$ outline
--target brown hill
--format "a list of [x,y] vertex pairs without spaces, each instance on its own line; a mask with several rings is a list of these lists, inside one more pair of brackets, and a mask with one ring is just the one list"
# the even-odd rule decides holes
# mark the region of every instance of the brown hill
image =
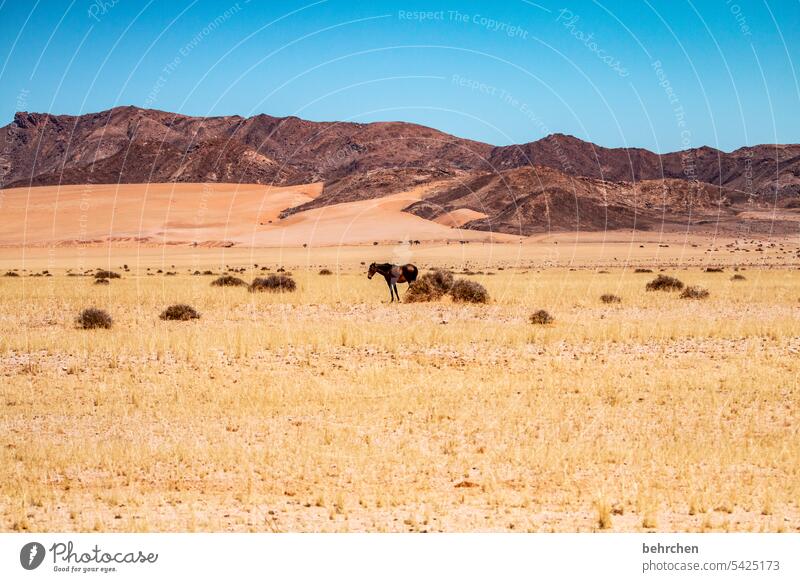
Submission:
[[[407,210],[419,216],[472,228],[528,233],[551,229],[600,229],[737,220],[736,216],[761,216],[765,207],[795,205],[800,194],[800,145],[759,145],[728,153],[706,147],[661,155],[638,148],[606,148],[559,133],[530,143],[500,147],[455,137],[427,127],[402,122],[358,123],[306,121],[295,117],[195,117],[133,107],[118,107],[104,112],[75,116],[20,112],[0,133],[0,185],[5,187],[34,185],[199,182],[294,185],[324,182],[323,194],[281,212],[282,217],[330,205],[369,200],[430,185],[434,195],[413,204]],[[794,220],[792,212],[780,214]]]
[[490,169],[485,160],[493,148],[489,145],[455,137],[424,126],[398,122],[362,124],[305,121],[294,117],[280,118],[260,115],[245,119],[237,116],[201,118],[130,107],[118,107],[105,112],[76,116],[18,112],[13,122],[2,130],[4,186],[73,184],[91,182],[118,183],[187,181],[252,182],[266,184],[294,184],[333,180],[369,170],[404,167],[455,170]]
[[553,231],[578,230],[591,231],[630,228],[645,230],[655,228],[674,228],[705,223],[714,224],[734,218],[737,212],[733,205],[742,198],[736,191],[703,183],[677,179],[645,180],[637,182],[613,182],[569,175],[545,166],[533,166],[471,176],[457,184],[450,182],[437,189],[424,199],[409,206],[405,210],[427,219],[436,220],[445,215],[465,209],[486,215],[461,226],[466,228],[522,235]]
[[660,155],[641,148],[606,148],[566,135],[554,134],[540,140],[524,144],[493,148],[489,161],[495,169],[501,170],[530,165],[548,166],[569,174],[613,181],[632,181],[670,178],[699,181],[739,190],[758,201],[771,202],[777,197],[800,196],[800,145],[762,145],[747,147],[728,153],[708,147],[704,147]]

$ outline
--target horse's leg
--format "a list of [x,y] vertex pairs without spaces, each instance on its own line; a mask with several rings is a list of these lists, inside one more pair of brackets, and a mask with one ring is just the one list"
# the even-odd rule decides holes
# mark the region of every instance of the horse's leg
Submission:
[[400,299],[399,294],[396,283],[393,286],[395,295],[396,295],[397,300],[399,303]]
[[[392,301],[394,301],[394,296],[396,295],[397,297],[398,302],[399,300],[399,295],[397,292],[397,279],[396,277],[392,277],[390,283],[390,295],[392,295]],[[391,294],[394,293],[394,295]]]

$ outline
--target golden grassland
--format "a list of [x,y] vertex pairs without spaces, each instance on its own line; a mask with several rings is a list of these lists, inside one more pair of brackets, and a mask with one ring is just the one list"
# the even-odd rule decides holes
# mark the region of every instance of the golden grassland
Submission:
[[[313,268],[291,268],[299,290],[288,294],[249,294],[245,288],[211,288],[209,275],[146,276],[143,268],[101,288],[88,277],[0,277],[0,531],[800,531],[800,302],[799,270],[747,268],[744,281],[730,281],[733,270],[709,274],[696,267],[666,270],[687,283],[709,288],[712,297],[702,301],[680,300],[677,293],[645,292],[645,284],[655,276],[621,269],[593,270],[507,268],[469,277],[487,286],[493,301],[486,306],[437,303],[389,305],[384,281],[368,281],[357,263],[323,277]],[[74,316],[88,305],[106,309],[116,320],[111,330],[76,330]],[[192,304],[203,316],[192,322],[162,322],[157,314],[176,301]],[[552,325],[531,325],[527,316],[542,307],[556,317]],[[622,303],[606,305],[598,299],[603,292],[619,295]]]

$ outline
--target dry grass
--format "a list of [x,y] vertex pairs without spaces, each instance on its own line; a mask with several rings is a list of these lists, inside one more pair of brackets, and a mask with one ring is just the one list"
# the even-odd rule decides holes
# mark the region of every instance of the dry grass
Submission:
[[246,282],[240,278],[230,275],[223,275],[212,281],[211,285],[218,287],[236,287],[247,286]]
[[621,303],[621,298],[616,295],[607,293],[600,296],[601,302],[608,304]]
[[480,282],[464,279],[458,279],[453,282],[449,292],[454,302],[461,303],[488,303],[489,299],[489,294],[485,287]]
[[654,279],[646,284],[646,291],[671,291],[683,289],[684,283],[675,277],[664,275],[659,275]]
[[187,321],[200,318],[198,311],[191,306],[186,304],[173,304],[166,308],[160,315],[160,319],[172,321]]
[[96,308],[87,308],[82,310],[75,320],[76,326],[81,329],[110,329],[113,324],[113,319],[106,311]]
[[[106,288],[55,270],[51,279],[0,278],[0,530],[119,531],[424,531],[707,531],[799,531],[800,389],[799,271],[748,269],[748,279],[734,284],[698,268],[680,273],[683,280],[712,290],[703,304],[644,290],[640,276],[612,269],[610,274],[553,269],[525,274],[511,267],[479,280],[493,297],[491,305],[456,303],[385,304],[384,289],[367,280],[363,268],[344,269],[335,279],[295,265],[296,293],[221,293],[200,276],[149,277],[133,272]],[[82,306],[104,304],[115,316],[114,328],[98,333],[76,329],[72,319]],[[163,304],[189,302],[204,314],[195,325],[175,325],[157,318]],[[545,305],[559,316],[557,326],[530,326],[530,304]],[[626,300],[613,311],[598,303],[597,296],[610,288]]]
[[553,316],[546,310],[540,309],[531,314],[529,318],[530,323],[538,325],[547,325],[553,323],[555,320]]
[[685,299],[707,299],[711,293],[706,289],[699,286],[692,285],[685,288],[680,295],[680,298]]
[[[255,278],[249,286],[249,292],[264,292],[264,291],[277,293],[292,292],[296,290],[296,283],[289,275],[283,274],[276,274],[261,278]],[[283,271],[282,267],[279,271]]]

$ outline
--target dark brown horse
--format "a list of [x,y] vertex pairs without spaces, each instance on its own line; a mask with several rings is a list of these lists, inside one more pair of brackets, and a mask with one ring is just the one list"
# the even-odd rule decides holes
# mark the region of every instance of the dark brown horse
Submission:
[[371,279],[377,273],[383,275],[390,290],[390,302],[393,302],[396,295],[398,302],[400,299],[396,284],[406,282],[409,286],[417,279],[418,271],[417,267],[412,264],[408,264],[400,266],[388,263],[378,264],[373,262],[369,267],[368,278]]

